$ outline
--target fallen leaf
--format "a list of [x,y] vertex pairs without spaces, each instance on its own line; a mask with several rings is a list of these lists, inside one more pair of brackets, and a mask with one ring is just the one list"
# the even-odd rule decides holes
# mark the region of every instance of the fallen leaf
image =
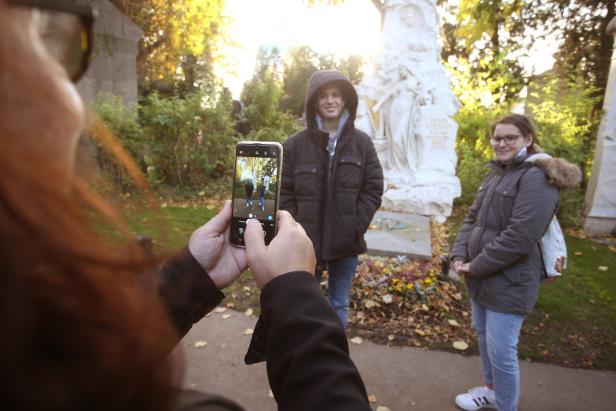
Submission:
[[207,346],[207,342],[202,340],[195,342],[194,346],[197,348],[202,348]]
[[353,344],[354,344],[358,345],[363,343],[363,339],[360,337],[355,337],[350,340]]
[[456,341],[452,344],[455,349],[462,351],[463,351],[469,348],[468,344],[464,341]]
[[606,271],[608,270],[608,266],[599,266],[598,269],[600,271]]
[[388,407],[384,406],[378,406],[376,409],[376,411],[391,411]]
[[270,398],[274,398],[274,396],[272,390],[271,389],[268,391],[268,395]]
[[229,308],[234,308],[234,303],[232,302],[230,302],[226,304],[226,307]]
[[242,333],[245,335],[252,335],[254,332],[254,330],[250,328],[248,328]]
[[580,251],[578,251],[574,252],[575,257],[576,256],[580,256],[584,254]]
[[222,313],[226,311],[226,308],[224,307],[217,307],[214,311],[217,313]]
[[249,317],[253,315],[253,310],[250,308],[248,308],[244,313],[245,316],[249,316]]
[[222,317],[223,319],[227,319],[231,317],[233,315],[229,314],[223,314]]
[[417,334],[421,336],[425,336],[427,334],[424,331],[418,328],[414,330],[416,334]]
[[251,288],[247,286],[244,286],[243,288],[243,292],[244,291],[250,292],[251,290]]
[[429,308],[426,304],[422,304],[421,308],[422,310],[427,312],[428,310],[429,312]]
[[387,338],[388,340],[389,341],[393,341],[395,338],[395,336],[390,334],[390,336],[389,334]]
[[378,303],[372,300],[366,300],[364,304],[366,308],[370,309],[371,308],[381,306]]
[[459,326],[459,324],[456,320],[452,319],[449,319],[448,321],[449,325],[454,326]]
[[391,294],[387,294],[382,297],[382,301],[386,304],[388,304],[392,303],[393,299],[393,296]]
[[370,394],[368,397],[369,402],[373,403],[377,402],[377,399],[375,395],[374,394]]

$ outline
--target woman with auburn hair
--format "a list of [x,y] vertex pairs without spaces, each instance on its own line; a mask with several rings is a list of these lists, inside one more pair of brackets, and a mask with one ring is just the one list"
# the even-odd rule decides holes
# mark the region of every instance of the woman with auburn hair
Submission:
[[576,185],[581,177],[580,169],[562,159],[546,158],[533,162],[530,157],[540,152],[534,127],[528,118],[517,113],[498,119],[492,126],[490,140],[496,158],[489,163],[490,171],[483,180],[476,198],[463,224],[453,247],[452,256],[454,270],[465,277],[472,305],[472,322],[477,334],[483,370],[484,386],[478,386],[455,398],[456,405],[465,410],[477,410],[481,408],[497,408],[502,411],[517,410],[519,398],[519,368],[517,352],[519,333],[525,316],[532,311],[538,296],[539,286],[546,273],[539,242],[550,224],[558,208],[559,190]]
[[[249,220],[245,235],[246,249],[232,248],[227,233],[232,210],[228,201],[221,212],[192,234],[187,249],[168,261],[159,272],[160,261],[127,235],[124,246],[109,242],[92,228],[81,204],[116,223],[116,212],[73,172],[76,143],[84,125],[84,107],[73,83],[86,71],[91,48],[93,15],[88,0],[0,0],[0,234],[0,326],[3,332],[0,344],[0,381],[3,409],[46,410],[241,410],[239,406],[224,398],[194,393],[180,393],[176,359],[168,354],[181,336],[224,298],[221,290],[232,283],[249,264],[258,286],[262,289],[261,345],[253,340],[252,357],[267,359],[269,380],[280,409],[337,409],[341,403],[350,409],[370,409],[362,380],[348,354],[345,334],[310,274],[314,269],[315,259],[311,244],[302,228],[285,212],[278,213],[279,234],[266,249],[259,222]],[[338,388],[334,395],[327,389],[332,377]],[[292,326],[297,340],[283,338]],[[307,390],[303,381],[314,381]]]

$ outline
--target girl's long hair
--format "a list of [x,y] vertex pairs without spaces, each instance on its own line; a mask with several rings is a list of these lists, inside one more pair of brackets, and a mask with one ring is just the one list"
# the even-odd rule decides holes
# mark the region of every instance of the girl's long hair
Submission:
[[[74,176],[71,188],[65,186],[67,171],[53,167],[42,150],[35,150],[23,141],[37,141],[32,123],[46,118],[30,118],[16,101],[38,104],[56,104],[46,100],[45,84],[31,84],[27,87],[16,88],[13,83],[19,72],[5,70],[10,50],[2,49],[8,43],[0,41],[0,174],[0,353],[0,390],[4,409],[100,410],[169,410],[177,372],[169,352],[177,337],[157,296],[155,272],[159,261],[130,238],[113,207],[78,176]],[[100,232],[102,227],[119,227],[122,234],[111,237]],[[117,145],[114,150],[121,155],[122,150]]]

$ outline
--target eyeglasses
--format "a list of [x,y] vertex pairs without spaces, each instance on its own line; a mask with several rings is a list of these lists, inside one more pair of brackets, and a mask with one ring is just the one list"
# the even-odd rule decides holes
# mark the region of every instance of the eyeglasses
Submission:
[[506,145],[512,145],[516,142],[518,138],[523,137],[522,135],[504,135],[506,136],[498,137],[494,136],[490,138],[490,143],[494,146],[498,146],[503,141],[504,141]]
[[36,19],[41,39],[49,52],[64,68],[73,82],[78,81],[86,71],[89,65],[92,52],[93,40],[92,28],[94,19],[94,14],[91,6],[87,0],[7,0],[8,5],[38,9]]

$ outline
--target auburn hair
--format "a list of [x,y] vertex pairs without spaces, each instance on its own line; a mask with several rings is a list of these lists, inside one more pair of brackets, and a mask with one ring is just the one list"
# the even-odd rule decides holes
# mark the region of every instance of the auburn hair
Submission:
[[[12,52],[9,41],[0,41],[0,208],[0,325],[2,336],[0,341],[0,390],[4,409],[104,410],[164,410],[170,408],[177,373],[170,352],[177,338],[165,309],[157,297],[155,271],[160,262],[131,239],[125,229],[122,242],[101,232],[104,227],[121,227],[115,210],[86,183],[77,176],[72,179],[72,188],[65,187],[66,171],[53,166],[42,150],[34,150],[22,141],[37,141],[32,123],[46,118],[33,118],[21,108],[36,105],[63,104],[48,97],[44,82],[15,85],[21,70],[28,70],[28,62],[10,63]],[[106,223],[100,223],[100,216],[106,217]]]

